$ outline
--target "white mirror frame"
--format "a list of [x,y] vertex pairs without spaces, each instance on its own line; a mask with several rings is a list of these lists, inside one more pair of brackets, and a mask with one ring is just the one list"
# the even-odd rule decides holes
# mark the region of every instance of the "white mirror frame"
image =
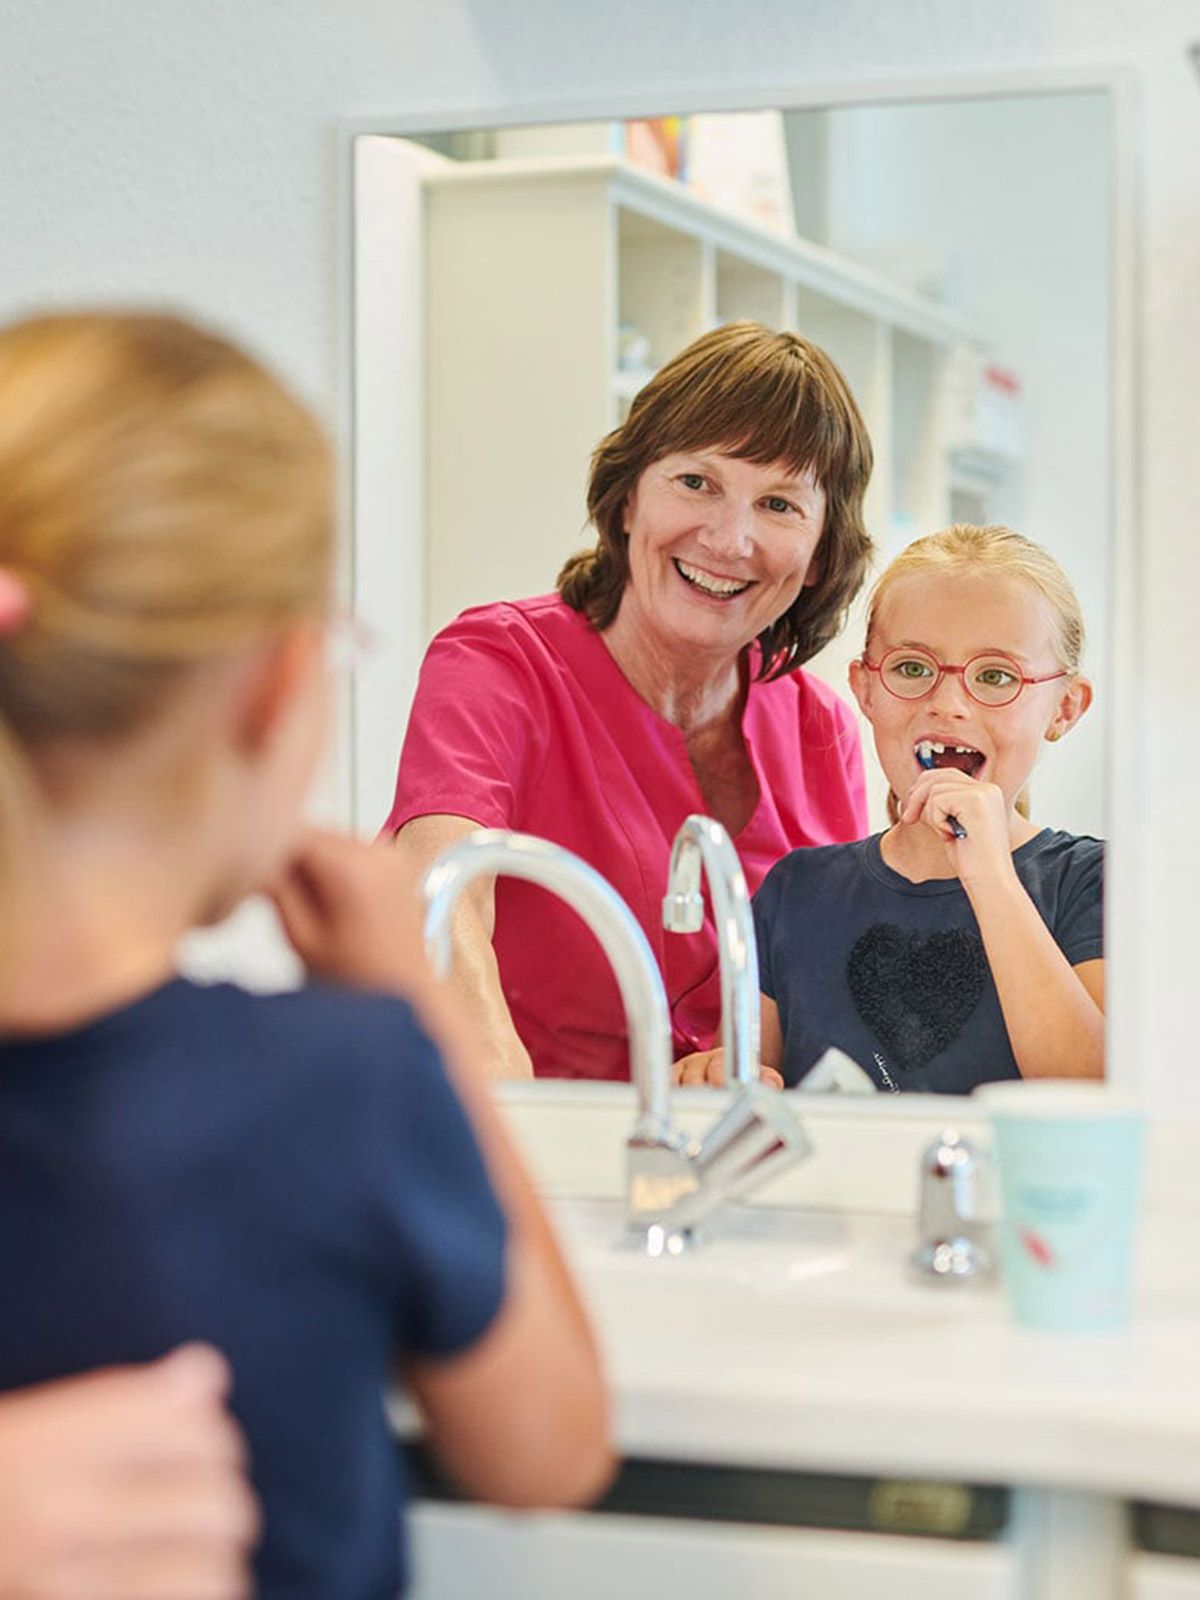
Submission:
[[[595,100],[511,105],[482,118],[477,111],[359,119],[339,127],[339,415],[336,422],[343,460],[343,526],[351,531],[349,587],[355,612],[377,637],[378,650],[355,674],[349,715],[354,825],[366,835],[380,827],[382,784],[394,775],[403,726],[423,651],[424,531],[419,416],[422,364],[419,334],[423,296],[415,184],[395,158],[395,139],[446,130],[664,115],[680,108],[618,96]],[[1144,856],[1140,835],[1139,767],[1121,754],[1138,748],[1141,613],[1137,526],[1141,417],[1136,321],[1139,239],[1136,184],[1139,117],[1133,73],[1116,68],[870,81],[688,96],[687,112],[715,112],[783,107],[795,109],[1093,91],[1111,96],[1112,346],[1110,500],[1113,510],[1108,549],[1110,612],[1110,731],[1105,761],[1109,848],[1106,867],[1106,952],[1112,956],[1106,998],[1109,1079],[1142,1098],[1150,1115],[1169,1116],[1170,1107],[1155,1107],[1139,1081],[1138,1055],[1147,982],[1142,944]],[[948,1096],[936,1111],[920,1096],[928,1124],[977,1122],[969,1103]],[[867,1115],[911,1123],[913,1117],[888,1096],[852,1107],[852,1121]]]

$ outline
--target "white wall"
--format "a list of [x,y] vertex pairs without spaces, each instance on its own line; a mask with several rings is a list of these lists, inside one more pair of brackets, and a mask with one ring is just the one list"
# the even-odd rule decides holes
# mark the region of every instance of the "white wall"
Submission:
[[1088,627],[1087,668],[1097,689],[1096,703],[1062,751],[1047,748],[1032,785],[1036,820],[1101,838],[1107,832],[1105,762],[1109,729],[1108,616],[1112,485],[1108,477],[1111,346],[1109,321],[1112,212],[1109,97],[1095,94],[1061,94],[854,109],[831,114],[833,159],[828,242],[833,248],[903,275],[906,253],[916,272],[942,269],[947,288],[960,296],[959,309],[977,315],[994,343],[996,359],[1020,376],[1026,444],[1018,481],[994,514],[1052,550],[1073,578]]
[[1157,1100],[1200,1115],[1200,1072],[1192,1063],[1193,906],[1200,902],[1200,854],[1189,822],[1200,790],[1200,742],[1193,735],[1200,654],[1196,596],[1200,583],[1200,481],[1193,466],[1200,405],[1200,228],[1195,157],[1200,89],[1184,53],[1200,28],[1191,0],[993,0],[986,8],[947,0],[744,0],[734,23],[726,0],[519,0],[341,0],[334,6],[291,0],[0,1],[0,313],[52,298],[160,296],[218,319],[282,364],[331,417],[338,411],[336,129],[341,118],[392,125],[407,114],[463,126],[540,114],[561,120],[597,112],[609,96],[626,112],[737,104],[741,92],[762,103],[787,104],[802,83],[875,85],[939,75],[961,91],[976,74],[1120,64],[1132,71],[1142,102],[1145,247],[1137,303],[1143,362],[1141,563],[1134,603],[1145,646],[1136,670],[1137,732],[1127,753],[1141,847],[1124,855],[1144,891],[1129,961],[1134,1012],[1145,1022],[1145,1075]]

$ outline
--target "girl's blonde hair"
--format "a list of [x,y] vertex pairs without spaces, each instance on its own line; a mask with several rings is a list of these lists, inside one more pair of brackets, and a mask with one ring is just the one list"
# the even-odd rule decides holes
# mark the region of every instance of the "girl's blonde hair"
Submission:
[[0,329],[0,569],[29,594],[29,615],[0,631],[0,894],[12,888],[38,751],[60,742],[120,737],[149,721],[187,669],[328,605],[334,524],[331,456],[322,432],[308,411],[263,367],[223,338],[172,315],[92,311],[34,317]]
[[[913,575],[987,573],[1019,579],[1029,584],[1047,603],[1054,626],[1054,647],[1059,666],[1072,675],[1080,670],[1085,642],[1085,627],[1078,599],[1065,570],[1044,548],[1004,525],[957,524],[914,541],[889,563],[875,583],[869,595],[865,651],[869,653],[876,622],[883,602],[898,582]],[[1015,803],[1022,815],[1029,816],[1028,794],[1024,790]],[[898,819],[896,796],[889,792],[888,813],[892,823]]]
[[1055,647],[1059,666],[1073,674],[1080,669],[1085,641],[1085,627],[1079,602],[1065,570],[1044,548],[1004,525],[957,524],[914,541],[889,563],[871,589],[868,604],[867,643],[868,649],[880,607],[895,584],[908,576],[937,573],[956,574],[983,572],[1020,579],[1031,585],[1047,601],[1055,624]]

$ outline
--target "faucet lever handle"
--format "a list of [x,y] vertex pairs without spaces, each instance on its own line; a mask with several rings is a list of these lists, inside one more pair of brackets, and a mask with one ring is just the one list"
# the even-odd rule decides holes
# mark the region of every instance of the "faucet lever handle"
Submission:
[[981,1214],[982,1171],[980,1154],[970,1142],[952,1129],[945,1129],[921,1154],[918,1204],[918,1244],[911,1261],[916,1272],[939,1281],[959,1281],[988,1274],[992,1258],[984,1240],[988,1230]]
[[696,1153],[695,1160],[702,1185],[729,1198],[750,1191],[811,1153],[812,1145],[808,1135],[778,1091],[756,1084],[736,1088],[726,1109],[706,1133]]
[[667,894],[664,898],[662,912],[663,926],[666,931],[677,933],[693,933],[702,930],[704,918],[704,903],[702,894],[697,891],[682,891]]

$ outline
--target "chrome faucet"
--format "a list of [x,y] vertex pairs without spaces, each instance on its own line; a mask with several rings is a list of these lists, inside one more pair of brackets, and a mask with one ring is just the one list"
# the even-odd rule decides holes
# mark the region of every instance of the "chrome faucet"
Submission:
[[725,828],[710,817],[694,813],[686,818],[674,838],[668,873],[667,893],[663,902],[663,926],[668,932],[691,933],[701,930],[704,919],[704,903],[700,888],[701,866],[707,874],[717,933],[721,997],[722,1038],[727,1082],[748,1085],[758,1082],[760,1041],[759,981],[756,940],[749,895],[739,860]]
[[676,1253],[691,1242],[695,1228],[736,1194],[742,1194],[809,1151],[808,1140],[778,1094],[754,1082],[740,1084],[729,1106],[701,1141],[689,1140],[671,1119],[671,1034],[666,994],[648,940],[624,901],[600,874],[572,853],[539,838],[497,830],[478,830],[444,851],[429,867],[421,884],[426,902],[425,941],[436,970],[445,977],[452,962],[451,926],[454,906],[467,883],[482,875],[509,875],[533,882],[559,895],[583,917],[606,953],[618,982],[629,1030],[631,1075],[637,1098],[637,1116],[627,1142],[627,1220],[653,1254]]
[[667,1000],[654,958],[643,931],[621,897],[600,874],[572,853],[545,840],[509,831],[480,829],[441,853],[426,871],[421,885],[426,901],[425,942],[436,971],[444,978],[452,964],[451,922],[454,905],[466,884],[480,875],[510,875],[535,883],[557,894],[577,911],[595,934],[613,968],[621,994],[629,1032],[631,1074],[638,1096],[638,1119],[634,1133],[651,1140],[671,1143],[669,1096],[671,1080],[671,1037]]

